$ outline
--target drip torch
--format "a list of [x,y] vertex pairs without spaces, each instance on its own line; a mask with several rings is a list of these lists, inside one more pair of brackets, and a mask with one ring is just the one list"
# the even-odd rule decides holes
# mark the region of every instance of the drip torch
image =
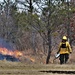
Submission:
[[53,62],[54,64],[54,60],[56,60],[60,55],[60,53],[56,54],[55,53],[55,58],[54,58]]

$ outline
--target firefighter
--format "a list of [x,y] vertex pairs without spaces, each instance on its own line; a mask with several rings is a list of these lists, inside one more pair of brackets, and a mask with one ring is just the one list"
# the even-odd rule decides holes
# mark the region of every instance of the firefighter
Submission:
[[59,45],[59,49],[57,53],[58,54],[59,53],[60,54],[59,61],[60,59],[60,64],[64,64],[68,61],[69,57],[69,54],[72,53],[72,50],[70,45],[68,41],[67,42],[67,38],[68,37],[64,36],[63,35],[62,42],[61,41]]

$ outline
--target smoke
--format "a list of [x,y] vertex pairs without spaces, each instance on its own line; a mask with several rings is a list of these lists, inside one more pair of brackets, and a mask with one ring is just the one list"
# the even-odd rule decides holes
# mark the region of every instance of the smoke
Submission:
[[[14,47],[13,47],[14,45],[11,43],[6,41],[7,41],[1,38],[0,38],[0,60],[4,60],[4,59],[8,61],[19,61],[19,59],[17,57],[15,57],[17,53],[18,54],[19,52],[18,51],[15,51]],[[10,54],[10,53],[13,53],[16,52],[16,54]],[[9,53],[9,52],[11,52]]]
[[14,48],[14,45],[12,43],[8,42],[4,39],[0,38],[0,47],[5,48],[9,49],[7,50],[13,50],[17,48]]

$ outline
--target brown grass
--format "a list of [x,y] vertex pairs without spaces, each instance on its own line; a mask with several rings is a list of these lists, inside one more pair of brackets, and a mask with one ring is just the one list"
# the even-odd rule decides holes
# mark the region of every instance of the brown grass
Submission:
[[[67,73],[69,74],[66,74],[66,72],[71,71],[71,72],[75,71],[75,65],[71,64],[66,64],[62,65],[58,64],[47,64],[49,65],[43,64],[26,64],[23,62],[11,62],[4,60],[5,61],[0,61],[0,75],[63,75],[61,74],[65,75],[72,75],[73,74],[74,75],[72,72],[72,74]],[[65,72],[64,73],[64,71],[65,71]],[[55,72],[55,73],[54,74],[54,72]],[[63,73],[62,74],[62,72],[63,72]]]

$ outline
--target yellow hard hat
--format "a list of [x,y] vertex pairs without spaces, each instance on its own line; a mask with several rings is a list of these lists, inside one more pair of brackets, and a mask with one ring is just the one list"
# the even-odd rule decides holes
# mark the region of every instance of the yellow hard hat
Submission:
[[67,37],[65,36],[64,35],[62,39],[64,40],[67,40]]

